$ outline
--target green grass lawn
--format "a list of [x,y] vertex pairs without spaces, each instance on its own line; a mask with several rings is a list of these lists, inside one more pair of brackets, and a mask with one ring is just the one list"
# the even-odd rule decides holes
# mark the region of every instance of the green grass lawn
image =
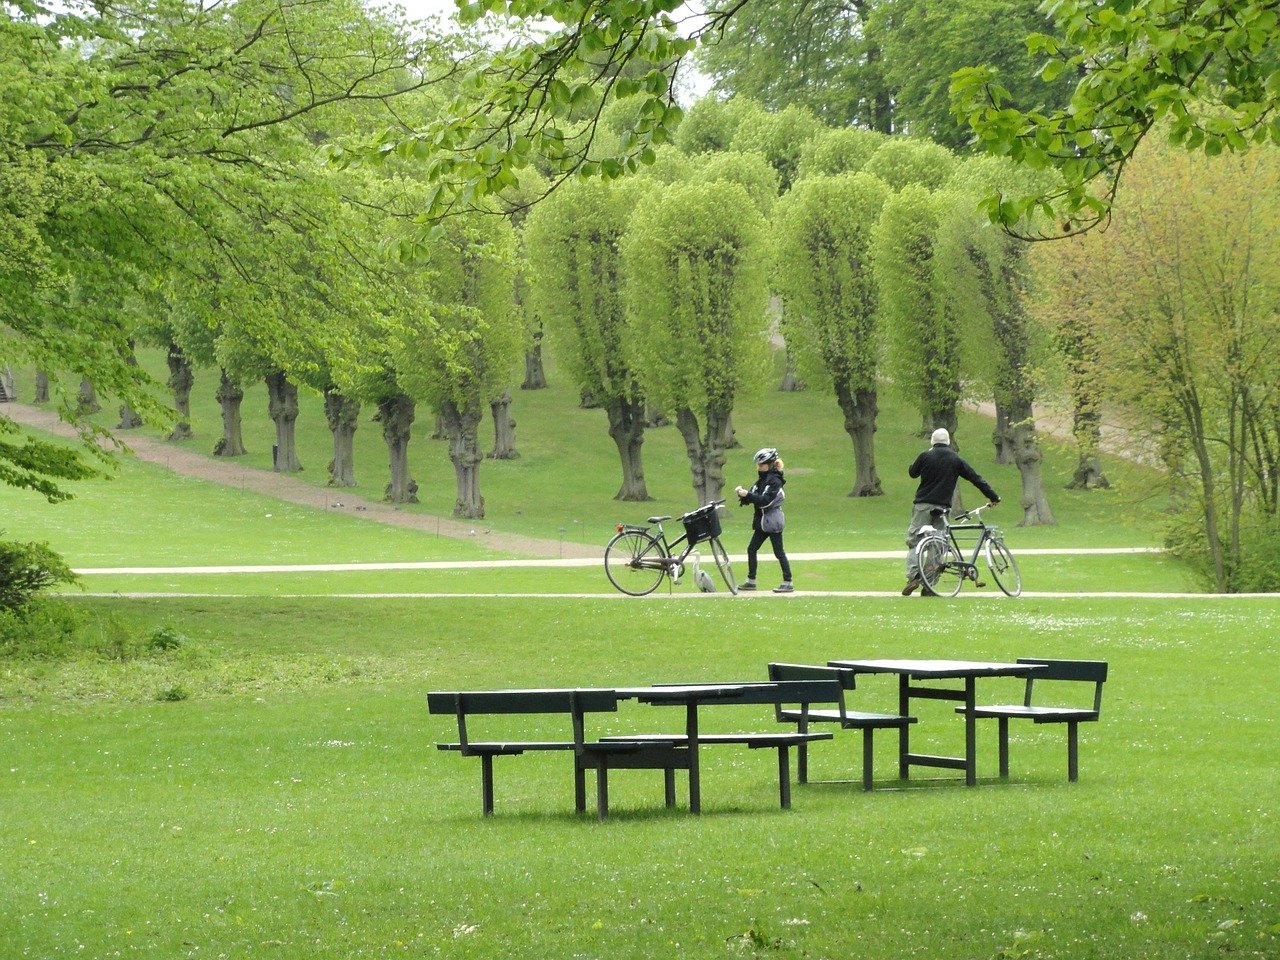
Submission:
[[[0,668],[0,957],[597,957],[994,958],[1275,957],[1280,954],[1280,844],[1275,808],[1280,759],[1274,747],[1280,692],[1273,680],[1280,601],[1203,598],[1187,601],[1079,599],[965,603],[795,596],[784,605],[525,599],[344,600],[340,599],[78,600],[136,630],[170,624],[187,636],[180,649],[132,659],[7,660]],[[702,818],[664,811],[658,774],[622,771],[611,778],[613,817],[604,825],[572,814],[571,768],[563,755],[498,760],[496,818],[480,819],[478,763],[431,748],[456,734],[449,719],[426,715],[423,693],[435,689],[761,678],[766,660],[875,656],[1013,657],[1020,655],[1103,658],[1112,664],[1100,723],[1082,728],[1080,783],[1066,783],[1064,732],[1058,727],[1014,727],[1011,782],[995,781],[995,726],[980,728],[979,787],[949,780],[894,783],[892,741],[878,740],[877,792],[854,789],[860,741],[846,733],[813,749],[812,776],[829,781],[795,789],[793,811],[778,811],[772,755],[725,748],[705,751]],[[960,724],[945,704],[924,704],[916,733],[924,750],[959,751]],[[678,727],[676,712],[630,704],[596,730]],[[865,709],[892,708],[892,680],[864,677],[853,695]],[[725,708],[705,714],[710,727],[770,726],[762,714]],[[498,720],[489,734],[518,736],[519,725]],[[156,701],[178,685],[188,699]],[[987,692],[1016,696],[1017,685]]]

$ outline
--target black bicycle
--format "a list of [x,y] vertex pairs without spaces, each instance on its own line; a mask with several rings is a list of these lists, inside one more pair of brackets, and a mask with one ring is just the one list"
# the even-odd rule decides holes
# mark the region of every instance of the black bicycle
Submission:
[[[928,532],[915,546],[915,557],[924,589],[933,595],[951,597],[958,594],[965,580],[971,580],[978,588],[986,585],[978,579],[977,559],[984,552],[986,565],[998,587],[1008,596],[1015,597],[1021,593],[1021,577],[1017,562],[1004,542],[1001,530],[982,521],[980,513],[993,505],[988,503],[956,516],[957,523],[948,523],[945,512],[941,519],[942,529],[922,528]],[[975,535],[972,551],[967,561],[961,548],[962,540],[967,546],[970,535]]]
[[605,551],[605,569],[610,582],[623,593],[633,596],[642,596],[653,592],[667,576],[673,584],[678,583],[691,556],[695,567],[694,578],[699,588],[705,591],[714,590],[709,577],[698,566],[697,544],[708,543],[716,565],[730,593],[737,594],[738,588],[727,554],[720,540],[721,526],[717,511],[724,506],[725,500],[716,500],[679,517],[686,533],[679,538],[669,541],[661,524],[672,516],[649,516],[647,524],[656,525],[656,533],[647,526],[619,524]]

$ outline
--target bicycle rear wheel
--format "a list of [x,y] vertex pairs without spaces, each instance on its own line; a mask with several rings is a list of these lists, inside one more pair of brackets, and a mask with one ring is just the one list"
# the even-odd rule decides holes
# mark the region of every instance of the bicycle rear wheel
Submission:
[[715,537],[710,540],[711,551],[717,567],[730,593],[734,595],[738,594],[738,585],[726,551],[719,538]]
[[665,574],[667,553],[661,541],[643,532],[628,530],[617,534],[607,545],[605,553],[605,569],[609,580],[619,591],[632,596],[642,596],[651,593],[660,585]]
[[922,539],[916,546],[916,559],[923,588],[930,594],[943,597],[955,597],[960,590],[964,577],[964,561],[955,546],[946,537],[935,535]]
[[1010,597],[1018,597],[1021,591],[1021,577],[1017,562],[1002,540],[992,539],[986,544],[986,561],[991,574],[1001,590]]

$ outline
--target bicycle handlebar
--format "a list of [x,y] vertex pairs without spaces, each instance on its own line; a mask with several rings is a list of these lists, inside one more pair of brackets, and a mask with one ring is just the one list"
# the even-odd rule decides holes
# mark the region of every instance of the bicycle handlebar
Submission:
[[977,518],[981,523],[980,513],[984,510],[995,506],[995,502],[990,501],[961,514],[954,518],[954,520],[961,521],[967,520],[971,518]]

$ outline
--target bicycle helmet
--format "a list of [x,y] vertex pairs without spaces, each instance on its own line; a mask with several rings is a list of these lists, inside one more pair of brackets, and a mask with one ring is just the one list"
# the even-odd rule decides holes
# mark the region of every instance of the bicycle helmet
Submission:
[[767,447],[761,449],[755,453],[753,459],[756,464],[763,464],[770,463],[778,459],[779,455],[777,448]]

